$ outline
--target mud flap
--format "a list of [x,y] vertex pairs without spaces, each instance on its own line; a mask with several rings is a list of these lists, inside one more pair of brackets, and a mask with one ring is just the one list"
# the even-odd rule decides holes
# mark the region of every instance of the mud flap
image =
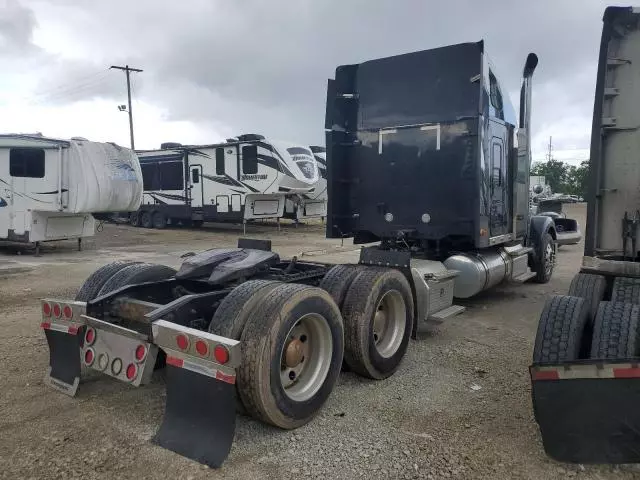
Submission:
[[61,392],[71,396],[75,396],[80,381],[81,371],[81,365],[80,350],[82,339],[82,335],[69,333],[50,329],[45,329],[45,334],[49,348],[49,368],[44,380],[44,383]]
[[163,421],[152,442],[181,455],[214,468],[220,467],[229,454],[235,433],[236,413],[235,385],[182,368],[167,364],[166,406]]
[[[545,451],[553,459],[564,462],[594,464],[601,463],[640,463],[640,380],[640,369],[636,366],[619,366],[615,365],[611,368],[593,365],[591,366],[599,371],[600,378],[565,378],[535,379],[536,372],[532,370],[532,397],[535,418],[539,426]],[[607,371],[620,372],[616,378],[605,378]],[[560,375],[571,375],[575,369],[560,371]]]

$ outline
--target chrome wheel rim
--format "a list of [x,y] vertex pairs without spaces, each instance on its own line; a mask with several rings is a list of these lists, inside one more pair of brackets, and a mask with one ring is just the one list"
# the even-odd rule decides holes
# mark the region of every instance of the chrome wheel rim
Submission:
[[400,292],[396,290],[390,290],[384,294],[379,301],[374,314],[373,325],[373,338],[376,349],[381,356],[387,358],[392,356],[396,353],[402,342],[404,336],[406,325],[406,307],[404,299]]
[[548,243],[546,248],[544,257],[545,259],[545,272],[547,276],[551,275],[554,266],[555,258],[555,251],[554,246],[550,243]]
[[330,327],[327,321],[321,314],[311,313],[300,318],[288,332],[286,341],[281,351],[280,362],[280,376],[281,384],[285,393],[290,399],[300,402],[308,400],[315,395],[325,382],[331,363],[333,351],[333,340]]

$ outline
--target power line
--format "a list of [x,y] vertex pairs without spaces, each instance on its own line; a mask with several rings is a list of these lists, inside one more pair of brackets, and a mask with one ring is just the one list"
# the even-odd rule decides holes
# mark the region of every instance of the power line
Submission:
[[133,123],[132,104],[131,97],[131,91],[130,72],[142,72],[143,70],[130,67],[126,64],[124,67],[120,66],[115,66],[111,65],[110,69],[116,69],[124,71],[126,75],[127,90],[128,100],[128,111],[129,119],[130,133],[131,149],[135,150],[134,136]]

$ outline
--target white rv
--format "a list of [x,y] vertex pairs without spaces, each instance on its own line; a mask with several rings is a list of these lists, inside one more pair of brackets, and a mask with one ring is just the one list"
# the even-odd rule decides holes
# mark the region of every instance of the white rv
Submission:
[[94,235],[95,220],[92,213],[116,211],[136,211],[140,204],[142,195],[142,176],[137,157],[131,150],[109,143],[97,143],[78,138],[63,140],[44,137],[40,135],[2,134],[0,138],[0,240],[35,243],[37,249],[40,242],[67,239],[80,239]]
[[327,203],[328,199],[327,190],[327,172],[326,151],[325,147],[317,146],[310,146],[309,148],[314,155],[316,161],[318,166],[319,174],[318,181],[312,191],[306,193],[290,195],[287,198],[285,209],[285,217],[298,221],[309,218],[325,218],[327,214]]
[[198,225],[205,221],[233,221],[245,223],[250,220],[283,217],[286,196],[306,194],[313,191],[319,179],[317,162],[310,149],[285,142],[267,141],[262,135],[246,134],[219,144],[205,145],[183,145],[165,142],[160,150],[138,151],[144,182],[143,202],[138,212],[129,215],[132,225],[150,228],[163,228],[169,223],[184,223]]

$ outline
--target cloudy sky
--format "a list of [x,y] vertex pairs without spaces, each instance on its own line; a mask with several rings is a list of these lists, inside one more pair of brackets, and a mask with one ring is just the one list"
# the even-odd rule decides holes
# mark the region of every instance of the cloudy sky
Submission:
[[306,144],[323,142],[324,110],[326,81],[337,65],[456,43],[485,40],[487,51],[499,70],[502,83],[516,102],[523,62],[529,50],[541,57],[534,81],[534,158],[543,159],[551,135],[556,158],[576,163],[587,157],[602,14],[608,2],[595,0],[333,0],[0,0],[0,56],[3,67],[0,77],[0,132],[42,132],[46,135],[64,137],[79,136],[129,145],[127,113],[119,112],[116,105],[126,103],[125,74],[107,67],[127,64],[145,70],[133,76],[136,148],[157,148],[161,142],[210,143],[240,133],[253,132]]

